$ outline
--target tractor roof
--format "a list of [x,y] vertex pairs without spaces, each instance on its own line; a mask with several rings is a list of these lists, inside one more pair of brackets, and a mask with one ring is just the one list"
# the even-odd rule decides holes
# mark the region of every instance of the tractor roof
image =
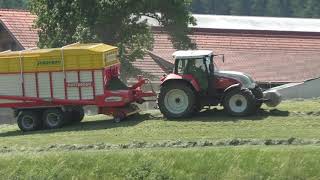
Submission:
[[201,58],[205,56],[209,56],[213,55],[213,51],[209,50],[187,50],[185,51],[175,51],[177,52],[173,53],[173,57],[176,59],[183,58]]

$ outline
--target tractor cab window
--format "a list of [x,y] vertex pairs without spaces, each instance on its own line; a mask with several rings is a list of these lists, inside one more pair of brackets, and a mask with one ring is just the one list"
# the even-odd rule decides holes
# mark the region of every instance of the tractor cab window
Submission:
[[205,62],[206,66],[208,69],[209,74],[211,74],[212,73],[209,67],[210,67],[210,66],[212,59],[211,57],[207,56],[205,58]]
[[204,63],[202,57],[201,59],[199,58],[200,59],[195,59],[194,62],[194,67],[193,64],[190,60],[190,66],[189,66],[191,71],[195,71],[194,70],[193,68],[197,69],[201,71],[206,72],[206,65]]
[[204,90],[206,90],[208,86],[208,76],[207,65],[204,60],[203,58],[195,58],[191,59],[182,59],[176,60],[177,64],[176,63],[176,68],[175,73],[182,75],[192,75],[199,84],[201,89]]
[[196,59],[179,59],[177,64],[176,65],[176,73],[179,74],[191,74],[195,71],[200,71],[205,72],[207,71],[206,64],[205,65],[202,58],[198,58]]
[[185,74],[186,69],[187,65],[187,62],[189,62],[185,59],[182,59],[178,60],[178,61],[176,73],[179,74]]

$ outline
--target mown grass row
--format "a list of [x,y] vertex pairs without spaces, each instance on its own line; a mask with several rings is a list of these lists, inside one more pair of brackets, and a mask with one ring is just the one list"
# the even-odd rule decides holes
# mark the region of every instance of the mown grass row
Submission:
[[320,147],[310,146],[293,146],[289,147],[285,146],[279,146],[275,147],[237,147],[177,149],[150,149],[111,151],[84,151],[60,152],[30,153],[4,154],[0,155],[0,175],[1,179],[235,179],[239,180],[244,179],[317,179],[320,177],[319,165],[320,167]]

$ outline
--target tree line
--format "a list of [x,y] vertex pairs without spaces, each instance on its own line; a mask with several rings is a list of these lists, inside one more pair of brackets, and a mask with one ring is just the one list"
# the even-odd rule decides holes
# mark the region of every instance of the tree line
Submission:
[[[260,16],[288,17],[297,17],[316,18],[320,18],[320,0],[192,0],[191,9],[192,13],[205,14],[230,15]],[[27,9],[29,0],[0,0],[0,8],[6,8]]]
[[287,17],[297,17],[316,18],[320,17],[320,0],[193,0],[191,7],[192,13],[206,14],[229,15],[259,16]]
[[27,2],[29,1],[25,0],[0,0],[0,8],[10,9],[14,8],[15,9],[26,9],[27,7]]

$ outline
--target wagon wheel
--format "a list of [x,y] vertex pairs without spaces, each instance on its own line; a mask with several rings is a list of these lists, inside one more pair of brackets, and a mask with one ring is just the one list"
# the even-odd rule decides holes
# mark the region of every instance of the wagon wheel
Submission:
[[32,131],[40,129],[42,127],[41,120],[39,116],[40,116],[38,112],[30,110],[31,111],[22,111],[18,114],[17,119],[17,123],[19,127],[22,131]]
[[46,128],[53,129],[62,127],[66,122],[65,118],[65,114],[64,113],[61,109],[52,108],[50,109],[45,110],[42,117],[44,125]]
[[120,123],[123,119],[125,119],[126,116],[124,112],[117,112],[113,114],[113,119],[114,117],[113,121],[116,123]]

